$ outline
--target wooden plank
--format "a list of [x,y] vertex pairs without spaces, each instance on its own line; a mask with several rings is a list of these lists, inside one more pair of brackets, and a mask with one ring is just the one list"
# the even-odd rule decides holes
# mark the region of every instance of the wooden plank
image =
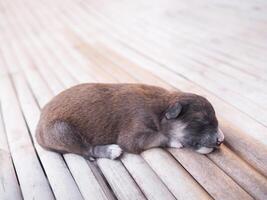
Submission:
[[4,128],[1,110],[1,100],[0,102],[0,164],[1,162],[0,169],[0,197],[4,200],[12,199],[17,200],[23,199],[22,198],[22,196],[18,181],[16,177],[16,173],[13,164],[7,140],[6,135]]
[[[212,57],[216,58],[218,57],[222,59],[222,61],[229,61],[229,64],[235,64],[230,67],[239,67],[241,73],[248,68],[250,68],[249,74],[255,72],[255,68],[257,69],[258,65],[256,65],[258,58],[254,58],[254,60],[249,60],[252,61],[247,63],[241,61],[246,60],[247,55],[242,54],[238,56],[232,56],[240,51],[248,49],[246,46],[240,47],[241,43],[236,43],[236,40],[231,40],[230,45],[224,46],[225,40],[217,39],[221,41],[218,46],[216,42],[208,41],[203,42],[203,38],[200,37],[199,31],[194,30],[192,29],[196,27],[188,27],[188,23],[184,20],[179,20],[179,27],[174,27],[175,23],[165,24],[171,21],[167,19],[165,21],[154,23],[146,17],[143,17],[142,20],[139,20],[139,25],[143,23],[143,26],[139,28],[148,29],[149,31],[153,31],[154,34],[150,36],[153,37],[158,31],[163,34],[155,36],[163,38],[163,35],[169,39],[176,37],[176,41],[181,38],[186,41],[190,41],[190,46],[188,45],[186,46],[193,47],[197,47],[201,53],[208,53],[212,55]],[[194,50],[190,50],[189,53],[191,52],[191,55],[194,54]],[[258,72],[257,71],[255,75],[263,75]],[[210,35],[206,34],[208,39],[210,39]],[[160,20],[166,16],[161,16],[159,19]],[[174,42],[173,44],[178,45],[180,44]],[[237,49],[237,46],[239,51],[232,51]],[[225,51],[228,53],[225,55]],[[256,55],[261,55],[260,53]],[[223,50],[224,52],[220,52]],[[163,31],[160,30],[165,30]]]
[[263,200],[267,198],[267,179],[257,172],[253,167],[249,165],[232,152],[231,150],[224,145],[222,145],[220,149],[220,151],[217,151],[211,154],[207,155],[211,160],[233,179],[245,190],[254,198],[257,199],[261,199]]
[[[216,51],[210,51],[210,48],[202,48],[203,45],[199,46],[190,45],[183,48],[176,48],[176,52],[184,57],[195,61],[203,64],[203,67],[210,68],[227,75],[243,83],[244,86],[248,85],[255,87],[250,93],[246,93],[246,96],[250,95],[253,100],[256,98],[260,101],[259,97],[263,96],[263,93],[261,91],[261,96],[257,95],[261,90],[266,91],[265,85],[267,81],[262,81],[253,76],[246,74],[241,70],[237,70],[231,66],[231,63],[227,63],[227,59],[217,59]],[[153,31],[153,34],[150,34],[148,39],[153,39],[154,41],[162,44],[161,39],[159,42],[158,38],[162,38],[166,40],[171,40],[174,36],[170,33],[166,33],[166,29],[161,29],[155,27],[151,27],[147,24],[140,27],[141,20],[138,24],[139,26],[135,26],[141,34],[145,30]],[[165,45],[176,47],[186,39],[182,37],[189,35],[188,39],[193,39],[189,32],[188,34],[180,34],[173,43],[168,43]],[[240,87],[238,87],[238,88],[240,92]],[[202,53],[205,49],[204,54]],[[164,32],[160,31],[164,30]]]
[[170,192],[164,184],[159,178],[156,173],[155,173],[141,156],[133,154],[124,153],[123,157],[121,159],[122,162],[141,189],[147,198],[147,199],[156,200],[156,199],[160,200],[164,199],[168,200],[175,199],[175,198]]
[[[215,54],[213,53],[217,51],[212,51],[212,48],[208,47],[203,48],[203,49],[195,51],[196,48],[191,48],[191,45],[189,48],[183,49],[176,51],[180,54],[190,58],[190,57],[197,62],[203,63],[203,66],[207,65],[208,67],[220,72],[223,74],[228,73],[227,75],[233,79],[237,80],[244,85],[245,93],[247,98],[249,98],[253,101],[261,102],[260,101],[260,97],[264,96],[264,93],[259,91],[267,89],[264,86],[265,81],[260,82],[262,81],[259,79],[252,81],[251,82],[248,76],[242,77],[243,73],[242,69],[238,71],[238,76],[233,76],[235,71],[230,69],[230,70],[229,74],[228,71],[229,67],[232,67],[230,62],[227,62],[227,57],[222,57],[226,59],[216,59],[217,55],[213,55]],[[248,94],[246,89],[251,86],[255,87],[254,88],[249,94]],[[241,92],[241,87],[237,84],[235,84],[232,88],[236,86],[238,92]],[[250,65],[248,64],[241,64],[244,66]],[[202,46],[197,46],[199,47],[206,46],[204,45],[200,45]],[[218,62],[217,63],[213,64],[214,61]],[[203,50],[205,50],[203,56]],[[262,102],[261,105],[263,105]],[[175,45],[177,44],[172,44]]]
[[136,199],[137,200],[146,199],[144,195],[137,185],[131,177],[127,170],[124,167],[120,161],[116,160],[112,160],[101,158],[102,159],[97,159],[97,163],[102,172],[109,183],[117,198],[122,200],[127,199],[132,200]]
[[[95,46],[89,48],[93,48],[98,51],[98,53],[104,56],[118,67],[123,69],[126,72],[131,75],[131,79],[133,79],[137,81],[137,82],[141,82],[147,84],[153,85],[157,85],[166,89],[171,90],[176,90],[175,88],[170,85],[165,81],[156,76],[141,68],[135,63],[128,59],[116,53],[104,45],[100,42],[96,42]],[[90,46],[89,42],[88,44],[87,42],[86,46]]]
[[[219,42],[215,42],[211,40],[208,40],[210,38],[208,38],[206,44],[202,42],[203,46],[207,48],[207,49],[216,50],[222,54],[226,54],[226,57],[223,59],[227,59],[227,56],[235,58],[236,60],[245,61],[246,61],[248,65],[250,60],[252,64],[258,64],[258,66],[256,65],[257,70],[258,69],[263,68],[264,65],[259,66],[260,62],[255,61],[255,59],[260,58],[259,55],[256,55],[255,52],[259,52],[260,53],[261,48],[258,48],[253,45],[249,44],[246,44],[245,41],[241,42],[240,43],[240,38],[245,35],[243,34],[239,34],[239,36],[235,38],[235,35],[230,37],[224,38],[224,40],[219,40],[222,38],[218,37],[218,41],[221,41]],[[186,20],[180,20],[181,24],[180,28],[178,29],[178,27],[174,27],[175,24],[169,24],[169,29],[171,29],[172,33],[178,33],[177,29],[183,34],[188,34],[189,37],[198,39],[197,34],[198,32],[200,36],[201,34],[198,30],[196,33],[196,28],[203,29],[203,27],[203,26],[198,24],[196,20],[192,21],[190,25],[186,24]],[[254,36],[254,37],[246,38],[246,42],[250,42],[255,38],[261,38],[261,34],[262,34],[265,34],[264,33],[261,29],[261,33]],[[205,30],[207,37],[211,34],[215,34],[210,32],[210,30]],[[254,51],[249,53],[248,52],[249,50]],[[253,24],[257,24],[253,20]],[[184,32],[183,28],[185,28],[186,32]],[[257,27],[253,26],[254,30]],[[249,29],[245,31],[248,33]],[[247,64],[245,63],[240,62],[245,65]],[[211,46],[212,45],[215,47],[211,48]],[[214,25],[213,25],[209,27],[214,27]],[[201,41],[197,42],[201,44]],[[204,29],[207,29],[206,26]],[[170,21],[166,21],[167,23]],[[241,27],[243,26],[239,26],[237,27]],[[161,27],[162,29],[165,27]],[[185,19],[185,15],[184,18],[182,19]],[[263,42],[264,40],[260,41]],[[167,25],[166,22],[165,25]],[[182,26],[182,31],[181,29]],[[217,43],[217,48],[216,46]]]
[[[16,98],[16,95],[12,87],[12,85],[8,77],[2,77],[0,85],[0,91],[2,95],[1,101],[3,117],[7,135],[8,142],[13,160],[15,166],[23,196],[26,199],[31,199],[35,198],[42,199],[54,199],[54,197],[44,173],[40,164],[32,143],[25,123],[19,107],[19,104]],[[16,126],[14,126],[14,122],[16,122]]]
[[[221,45],[224,41],[225,40],[220,40],[219,46],[214,42],[211,40],[210,42],[210,32],[208,35],[206,30],[205,34],[204,34],[200,31],[202,28],[198,26],[199,18],[191,23],[187,20],[189,16],[183,16],[183,18],[178,18],[177,15],[175,19],[173,19],[173,14],[179,14],[180,16],[180,12],[172,13],[172,18],[169,17],[169,15],[163,15],[162,13],[158,12],[153,16],[158,18],[157,23],[155,23],[155,20],[150,20],[155,13],[151,12],[150,13],[149,17],[147,17],[146,13],[141,14],[141,15],[138,19],[137,24],[139,25],[143,23],[142,29],[147,31],[148,32],[153,32],[153,34],[150,34],[151,37],[162,30],[164,30],[165,31],[161,33],[166,33],[165,35],[176,39],[176,40],[180,38],[180,37],[185,38],[186,41],[190,41],[190,43],[192,39],[195,39],[203,49],[209,49],[211,48],[206,46],[207,43],[215,43],[214,47],[215,46],[220,50],[228,51],[233,49],[233,46],[235,47],[234,48],[238,47],[244,43],[235,43],[233,42],[235,42],[243,36],[243,34],[239,35],[239,37],[234,40],[231,40],[230,44],[233,44],[232,43],[236,44],[234,45],[225,47],[221,47]],[[132,24],[128,22],[134,19],[133,18],[131,19],[127,16],[132,16],[128,13],[134,10],[134,9],[129,10],[135,6],[132,2],[132,4],[118,4],[120,5],[124,5],[120,7],[116,6],[115,10],[116,9],[126,9],[128,10],[127,14],[129,15],[123,15],[123,20],[124,20],[130,24]],[[122,13],[116,14],[118,13],[113,13],[110,17],[114,20],[112,17],[118,17],[116,18],[122,17]],[[230,51],[228,55],[223,59],[226,60],[228,56],[231,56],[237,52],[232,52]],[[247,49],[247,46],[242,46],[238,52],[241,51],[241,52],[245,49]],[[111,10],[102,9],[102,7],[98,8],[98,10],[104,10],[106,14],[107,13]],[[241,58],[247,58],[247,55],[238,55],[240,56],[235,58]],[[155,29],[151,29],[151,24],[156,25],[157,25]],[[203,41],[202,35],[206,36],[207,40]],[[242,66],[251,65],[248,63],[240,63],[244,65]],[[179,21],[179,26],[177,26],[177,23],[172,23],[175,21]],[[205,11],[205,12],[201,14],[206,14],[210,15],[210,13]],[[260,38],[255,36],[249,39]],[[166,6],[162,9],[167,9],[170,7]],[[187,15],[193,14],[191,13],[186,12]],[[220,35],[221,31],[220,33],[216,33],[216,36]],[[139,8],[140,7],[145,5],[139,4]],[[187,30],[185,31],[183,30],[186,26]],[[216,49],[211,49],[211,50],[216,52]],[[180,1],[179,7],[181,7],[181,3]],[[196,9],[196,11],[202,10],[200,9]],[[178,35],[174,35],[174,33],[178,33]],[[255,63],[255,59],[251,61]],[[86,2],[82,3],[86,5]],[[223,19],[225,20],[225,14]],[[95,5],[91,3],[90,5]],[[233,19],[233,17],[231,21],[232,23]],[[213,36],[215,35],[212,32]],[[138,9],[141,10],[142,13],[142,9]],[[131,23],[135,23],[137,22],[133,22]],[[228,40],[231,38],[227,38]],[[214,8],[213,10],[210,11],[214,11]],[[217,14],[215,17],[218,16]],[[254,23],[252,24],[255,24],[255,20]],[[248,30],[245,31],[249,31],[249,28]],[[167,5],[169,4],[164,4]],[[201,8],[203,7],[202,5]],[[134,26],[137,27],[139,26]],[[213,26],[208,26],[211,27]],[[235,28],[237,27],[232,27]],[[247,42],[247,37],[246,40]]]
[[[63,57],[63,55],[67,55],[71,58],[73,58],[73,62],[71,62],[73,66],[79,67],[79,70],[73,70],[72,66],[72,71],[69,72],[74,75],[77,81],[78,79],[80,83],[84,82],[88,82],[88,80],[95,80],[98,82],[102,82],[113,83],[117,81],[107,73],[103,72],[103,70],[97,66],[96,66],[90,61],[89,61],[82,56],[76,49],[71,48],[71,43],[65,38],[61,36],[56,36],[58,37],[54,37],[55,42],[58,42],[58,45],[62,46],[62,52],[61,57]],[[93,75],[96,70],[101,76],[96,77]],[[87,75],[87,76],[87,77],[82,78],[81,74]],[[90,74],[92,76],[88,77]],[[93,69],[95,70],[90,70]]]
[[63,84],[67,86],[67,87],[71,87],[74,83],[74,78],[72,74],[68,73],[66,69],[67,69],[74,66],[68,66],[71,64],[67,62],[67,59],[58,59],[57,55],[58,49],[59,48],[55,47],[54,48],[55,55],[51,56],[49,53],[53,49],[48,48],[46,42],[45,37],[43,40],[43,37],[39,38],[36,38],[32,37],[31,40],[38,51],[43,56],[44,60],[48,60],[50,61],[50,65],[46,66],[50,69],[51,73],[53,73],[58,76],[61,76],[66,77],[65,79],[61,80]]
[[[92,73],[88,72],[88,67],[84,67],[83,72],[84,73],[81,73],[77,74],[73,67],[75,62],[78,58],[76,55],[75,60],[71,59],[73,54],[71,54],[67,62],[64,58],[65,57],[70,53],[68,51],[66,55],[65,53],[62,60],[57,58],[62,57],[62,51],[58,51],[57,46],[54,45],[54,42],[58,42],[62,37],[55,33],[54,29],[50,30],[49,28],[53,27],[53,23],[48,23],[48,28],[51,32],[51,34],[48,33],[47,35],[42,35],[42,37],[37,39],[38,38],[33,37],[29,33],[29,37],[33,40],[35,45],[39,50],[42,55],[42,57],[46,58],[42,60],[46,63],[48,59],[50,63],[47,63],[53,71],[57,71],[56,73],[61,76],[67,76],[69,77],[63,80],[68,85],[73,85],[73,78],[70,76],[78,77],[84,82],[88,79],[93,78],[89,75]],[[47,23],[48,19],[42,20],[44,19],[41,20],[39,16],[31,16],[34,18],[39,20],[37,21],[42,21],[43,23]],[[55,55],[51,57],[46,53],[52,50],[53,49]],[[55,37],[57,41],[51,41],[50,37]],[[34,14],[40,14],[43,10],[44,9],[40,9],[39,11]],[[44,71],[43,67],[40,67],[40,72]],[[70,74],[66,74],[66,70],[70,72]],[[41,40],[45,42],[46,43],[40,43]],[[34,8],[33,10],[30,10],[30,12],[34,12]],[[29,44],[26,41],[25,45]],[[54,85],[52,85],[52,90],[54,87]],[[51,15],[51,12],[49,12],[49,15]],[[85,63],[87,65],[91,63]],[[30,13],[24,13],[26,14],[24,15],[28,14]],[[64,68],[60,66],[62,66],[63,64]],[[61,24],[57,24],[58,26]],[[40,66],[42,65],[44,64],[40,64]],[[57,66],[56,68],[53,66]],[[34,55],[34,52],[33,53],[32,55]],[[57,55],[61,54],[60,56]],[[55,22],[55,20],[52,21]],[[31,48],[28,49],[31,50]],[[37,27],[32,27],[35,28]]]
[[[5,61],[2,48],[3,48],[1,44],[0,49],[0,66],[1,66],[0,70],[1,68],[0,73],[0,79],[3,75],[3,77],[8,75],[8,71],[4,66],[6,65],[6,61]],[[1,99],[1,95],[0,97]],[[2,40],[1,41],[2,43]]]
[[[94,65],[103,69],[112,76],[117,80],[119,79],[116,77],[120,77],[120,82],[131,82],[131,79],[128,73],[121,69],[114,66],[114,64],[110,62],[99,54],[96,50],[93,49],[87,44],[82,45],[84,44],[79,43],[79,45],[77,45],[78,50],[84,55],[92,62],[94,63]],[[108,66],[110,67],[105,67]]]
[[19,46],[17,42],[13,42],[12,44],[14,51],[19,59],[20,63],[23,63],[29,66],[33,71],[37,69],[39,69],[39,70],[43,77],[47,77],[51,78],[49,80],[52,84],[51,90],[55,91],[59,91],[61,87],[62,86],[57,83],[59,82],[52,72],[47,69],[50,67],[47,63],[45,59],[43,59],[41,54],[39,52],[39,56],[33,56],[31,55],[36,55],[36,48],[32,48],[36,46],[34,46],[29,44],[29,42],[23,42],[23,40],[21,46],[24,46],[24,51],[22,54],[19,50]]
[[172,193],[174,194],[177,199],[191,199],[189,200],[198,199],[212,199],[208,194],[191,176],[184,168],[171,157],[168,153],[161,149],[153,149],[145,151],[142,155],[152,168],[159,176]]
[[69,165],[68,165],[79,188],[83,195],[84,199],[97,200],[111,200],[115,199],[108,187],[106,187],[106,184],[101,183],[102,180],[97,179],[97,178],[90,167],[87,166],[89,166],[86,160],[80,156],[72,154],[67,154],[63,157],[67,158],[68,162],[73,164]]
[[[202,155],[196,153],[185,149],[181,150],[175,149],[168,149],[172,154],[195,179],[211,194],[213,198],[218,199],[254,199],[238,185],[219,168],[212,162],[206,157]],[[190,162],[188,162],[188,158],[190,158]]]

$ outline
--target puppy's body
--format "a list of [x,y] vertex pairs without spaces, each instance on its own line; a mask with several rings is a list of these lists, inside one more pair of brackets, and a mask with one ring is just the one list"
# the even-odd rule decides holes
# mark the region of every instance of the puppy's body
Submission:
[[[115,158],[121,154],[122,150],[134,153],[138,153],[149,148],[161,146],[169,146],[182,147],[179,138],[183,137],[182,128],[173,130],[176,126],[185,124],[180,121],[166,118],[167,114],[173,114],[174,110],[169,110],[176,104],[174,103],[189,95],[181,92],[170,92],[164,89],[158,87],[138,84],[82,84],[71,88],[59,94],[43,108],[37,130],[37,140],[40,145],[48,149],[64,153],[76,153],[88,157],[102,157]],[[179,107],[175,110],[180,113]],[[195,99],[200,97],[195,95]]]

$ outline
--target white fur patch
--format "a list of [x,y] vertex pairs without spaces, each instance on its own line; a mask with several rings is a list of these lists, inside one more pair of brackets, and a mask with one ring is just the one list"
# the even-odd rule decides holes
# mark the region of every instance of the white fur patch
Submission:
[[179,141],[175,140],[170,140],[168,144],[169,147],[176,148],[182,148],[183,146]]
[[173,138],[173,140],[179,140],[183,137],[184,133],[184,128],[185,130],[186,125],[180,122],[176,122],[178,123],[174,123],[170,131],[171,138]]
[[118,146],[120,145],[113,144],[111,145],[109,145],[107,150],[109,154],[110,158],[111,159],[115,159],[119,157],[122,153],[122,149]]
[[186,126],[186,125],[180,122],[177,122],[173,124],[171,129],[169,133],[170,134],[169,143],[168,141],[168,146],[174,148],[182,148],[183,146],[180,141],[182,141],[182,137],[184,136],[184,129]]
[[213,151],[213,148],[203,147],[202,147],[197,150],[196,151],[201,154],[207,154]]
[[93,157],[89,157],[89,161],[93,162],[93,161],[97,160]]

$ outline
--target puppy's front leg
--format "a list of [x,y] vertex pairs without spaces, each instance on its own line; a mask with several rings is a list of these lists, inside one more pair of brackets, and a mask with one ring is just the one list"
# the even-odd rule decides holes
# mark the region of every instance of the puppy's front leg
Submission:
[[[123,152],[119,145],[115,144],[111,144],[107,145],[99,145],[92,147],[89,157],[98,158],[106,158],[113,159],[113,160],[119,157]],[[91,161],[92,158],[90,158]]]

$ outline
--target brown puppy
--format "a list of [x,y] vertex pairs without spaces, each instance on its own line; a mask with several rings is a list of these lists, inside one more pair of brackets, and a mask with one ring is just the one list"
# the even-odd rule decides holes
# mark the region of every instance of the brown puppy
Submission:
[[139,153],[144,150],[155,147],[173,147],[178,148],[185,147],[189,147],[194,149],[200,153],[209,153],[223,142],[224,137],[222,133],[218,128],[218,124],[213,107],[205,98],[194,94],[186,93],[175,91],[171,92],[159,87],[139,84],[81,84],[66,90],[55,97],[43,108],[37,130],[36,135],[38,143],[45,148],[51,150],[62,153],[75,153],[83,156],[86,158],[95,158],[102,157],[114,159],[120,156],[123,151],[134,153]]

